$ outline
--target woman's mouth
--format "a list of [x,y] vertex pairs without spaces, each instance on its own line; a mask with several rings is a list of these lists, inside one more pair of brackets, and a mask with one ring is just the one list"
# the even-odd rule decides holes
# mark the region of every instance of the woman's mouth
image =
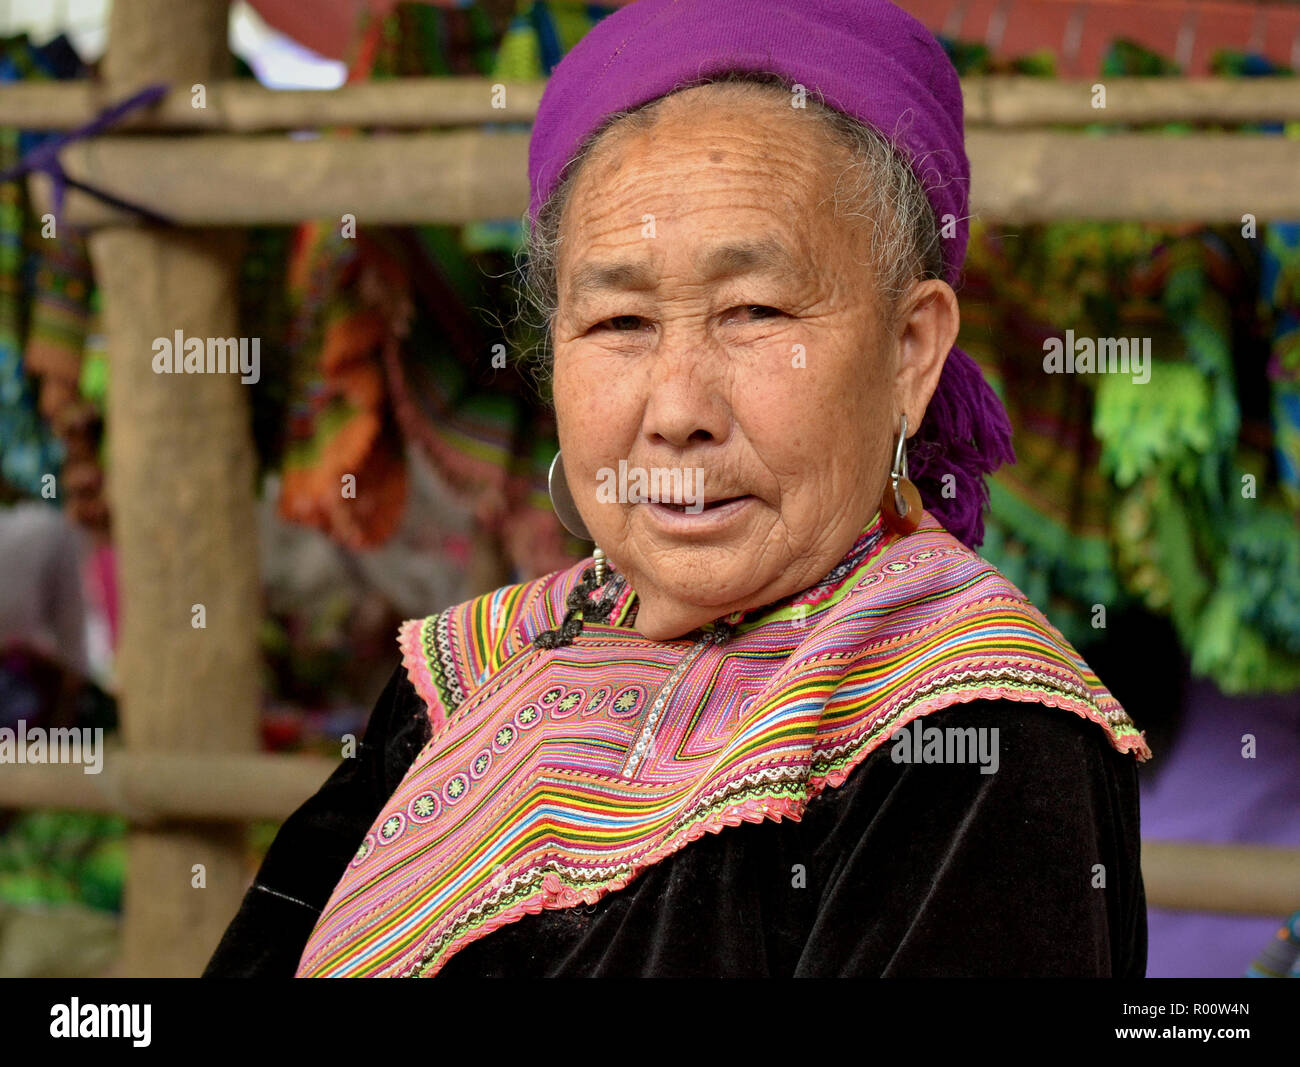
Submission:
[[723,530],[749,510],[750,506],[757,502],[757,498],[748,494],[735,496],[720,497],[700,502],[647,502],[644,506],[646,512],[658,526],[667,531],[697,535]]
[[728,504],[734,501],[745,499],[746,495],[713,499],[702,503],[697,502],[683,503],[663,501],[662,506],[684,513],[699,514]]

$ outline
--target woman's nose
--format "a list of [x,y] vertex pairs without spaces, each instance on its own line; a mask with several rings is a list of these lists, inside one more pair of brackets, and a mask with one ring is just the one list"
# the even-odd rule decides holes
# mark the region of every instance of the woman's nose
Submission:
[[711,442],[720,443],[727,438],[731,422],[731,412],[724,393],[724,384],[718,370],[723,354],[704,353],[702,345],[691,352],[657,352],[649,383],[643,421],[643,434],[654,443],[684,449],[692,445]]

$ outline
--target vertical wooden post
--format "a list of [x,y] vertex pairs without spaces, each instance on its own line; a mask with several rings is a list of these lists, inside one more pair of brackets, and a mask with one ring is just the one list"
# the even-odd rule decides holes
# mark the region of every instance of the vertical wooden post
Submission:
[[[230,752],[256,749],[259,706],[259,595],[254,453],[250,431],[248,388],[236,374],[161,374],[153,372],[154,338],[237,338],[237,278],[242,235],[231,231],[185,231],[125,226],[96,231],[89,240],[97,281],[102,293],[110,375],[107,414],[109,462],[108,485],[123,601],[118,670],[124,739],[133,750]],[[129,839],[122,959],[117,970],[125,975],[198,975],[242,895],[242,827],[180,824],[157,828],[132,828]],[[158,80],[186,88],[229,74],[227,0],[114,0],[103,78],[117,96]],[[198,605],[205,616],[203,629],[193,625]]]

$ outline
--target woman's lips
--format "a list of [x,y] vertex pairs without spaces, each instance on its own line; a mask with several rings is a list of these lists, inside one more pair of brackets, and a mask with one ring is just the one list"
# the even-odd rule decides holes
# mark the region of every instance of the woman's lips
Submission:
[[697,534],[721,529],[740,517],[757,499],[750,494],[706,501],[702,509],[697,511],[690,505],[648,502],[641,504],[653,521],[666,529]]

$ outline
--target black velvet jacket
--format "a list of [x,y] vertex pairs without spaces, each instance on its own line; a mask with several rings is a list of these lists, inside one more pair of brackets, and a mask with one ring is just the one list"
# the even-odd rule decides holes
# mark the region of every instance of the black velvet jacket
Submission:
[[[1014,701],[973,701],[931,713],[921,721],[934,727],[998,727],[1000,760],[996,773],[983,774],[977,764],[895,764],[888,742],[870,756],[843,783],[809,802],[802,821],[744,823],[690,843],[596,903],[528,915],[465,946],[445,963],[437,976],[1145,976],[1147,946],[1146,910],[1140,863],[1137,760],[1113,751],[1100,727],[1067,711]],[[377,703],[355,758],[345,759],[318,792],[284,823],[204,976],[292,976],[319,914],[356,849],[430,734],[423,703],[399,667]]]

